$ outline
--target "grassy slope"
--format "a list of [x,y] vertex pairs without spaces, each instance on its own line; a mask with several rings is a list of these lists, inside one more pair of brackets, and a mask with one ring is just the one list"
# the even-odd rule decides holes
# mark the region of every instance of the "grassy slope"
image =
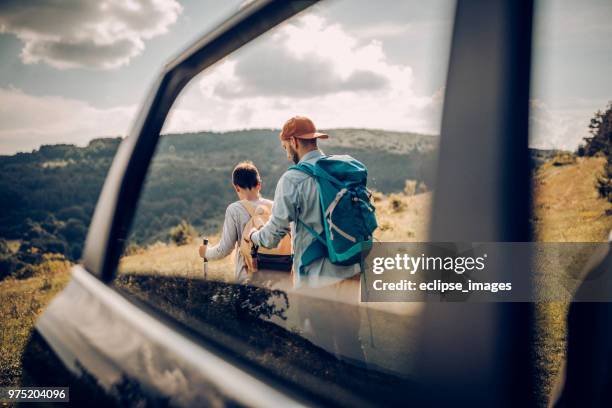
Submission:
[[50,261],[38,267],[38,272],[36,276],[23,280],[8,279],[0,282],[0,386],[18,385],[21,377],[21,355],[36,320],[53,297],[58,292],[66,285],[69,279],[69,263],[64,261]]
[[[119,270],[120,273],[138,274],[140,273],[163,275],[174,275],[192,277],[203,277],[203,263],[197,252],[199,242],[197,240],[190,244],[181,246],[167,245],[159,243],[151,246],[145,250],[122,258],[120,263]],[[234,252],[229,256],[219,261],[209,262],[208,278],[223,281],[229,281],[233,277],[227,273],[233,271],[233,266]],[[217,244],[219,237],[214,236],[209,238],[211,245]]]
[[536,221],[536,236],[539,241],[554,242],[604,242],[612,226],[612,217],[605,217],[605,211],[611,207],[606,201],[599,198],[595,189],[595,175],[601,172],[605,162],[605,158],[578,158],[575,162],[561,166],[554,166],[551,161],[541,166],[537,172],[534,182],[535,194],[534,202]]
[[[408,196],[401,194],[394,194],[390,196],[376,195],[376,203],[378,220],[381,227],[375,234],[375,239],[382,241],[425,241],[428,216],[428,210],[431,194],[426,193],[413,196]],[[197,253],[198,241],[191,244],[178,247],[172,245],[156,244],[138,253],[122,258],[119,269],[121,273],[152,273],[156,274],[190,276],[202,276],[203,267],[202,262]],[[234,271],[233,266],[234,252],[223,260],[209,262],[209,279],[229,281],[233,278],[226,273]],[[218,242],[219,236],[214,236],[210,238],[211,246]],[[395,200],[396,206],[392,206]]]
[[[538,241],[553,242],[601,242],[606,240],[609,232],[612,228],[612,217],[604,215],[610,204],[598,197],[594,186],[596,174],[603,168],[604,158],[579,158],[575,161],[561,166],[554,166],[554,159],[544,164],[538,169],[534,181],[535,232]],[[536,305],[536,342],[535,349],[536,367],[540,390],[541,404],[544,405],[558,375],[566,352],[566,318],[568,302],[550,302]]]

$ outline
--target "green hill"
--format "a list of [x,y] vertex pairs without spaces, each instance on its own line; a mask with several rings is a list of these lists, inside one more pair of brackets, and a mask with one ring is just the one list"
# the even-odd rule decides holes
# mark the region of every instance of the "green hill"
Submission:
[[[0,197],[0,279],[27,264],[37,263],[43,253],[61,253],[71,260],[80,258],[85,235],[101,188],[121,138],[93,139],[86,148],[69,145],[48,145],[32,152],[0,157]],[[263,194],[271,198],[277,180],[289,165],[278,141],[278,131],[268,128],[220,133],[208,132],[166,135],[161,138],[139,207],[130,241],[140,244],[167,239],[169,229],[184,219],[202,231],[211,232],[220,226],[226,205],[236,198],[230,184],[231,169],[241,160],[251,160],[258,166],[263,178]],[[323,150],[329,154],[339,153],[352,155],[366,164],[370,172],[370,187],[385,193],[402,191],[408,178],[429,186],[433,184],[437,136],[359,129],[330,129],[331,139],[322,143]]]
[[[185,219],[198,228],[208,230],[216,228],[221,220],[228,203],[236,199],[230,183],[231,169],[241,160],[252,160],[259,169],[263,180],[263,196],[272,197],[277,180],[290,164],[278,141],[278,131],[261,129],[218,134],[208,133],[169,135],[163,137],[158,147],[153,165],[146,183],[145,191],[135,224],[133,237],[138,243],[154,239],[161,239],[166,229]],[[328,154],[349,154],[365,163],[369,169],[369,186],[384,193],[403,191],[406,179],[413,179],[428,185],[432,185],[436,151],[436,137],[413,134],[377,131],[340,129],[328,131],[332,136],[329,141],[323,141],[320,146]]]

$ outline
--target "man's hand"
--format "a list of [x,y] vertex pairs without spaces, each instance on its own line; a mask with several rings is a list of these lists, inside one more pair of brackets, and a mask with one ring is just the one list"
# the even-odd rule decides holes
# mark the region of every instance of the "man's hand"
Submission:
[[205,258],[206,251],[207,247],[207,245],[200,245],[198,251],[201,258]]
[[247,244],[252,244],[251,235],[255,232],[259,230],[255,228],[252,228],[248,233],[247,235],[243,237],[243,238]]

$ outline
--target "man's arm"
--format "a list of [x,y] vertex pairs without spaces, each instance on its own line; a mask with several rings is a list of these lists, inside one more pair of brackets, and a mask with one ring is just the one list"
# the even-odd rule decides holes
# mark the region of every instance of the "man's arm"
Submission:
[[267,248],[275,248],[283,237],[290,231],[290,223],[296,219],[296,205],[298,198],[298,191],[294,183],[287,176],[286,172],[278,182],[275,192],[271,216],[267,223],[259,230],[251,233],[250,238],[255,245],[261,246]]

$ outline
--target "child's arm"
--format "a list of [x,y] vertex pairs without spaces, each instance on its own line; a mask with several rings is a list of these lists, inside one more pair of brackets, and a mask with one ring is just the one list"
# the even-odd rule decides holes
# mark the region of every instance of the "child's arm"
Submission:
[[233,211],[232,206],[227,206],[221,238],[218,244],[211,247],[207,247],[205,257],[209,260],[215,260],[223,258],[229,255],[233,250],[238,239],[238,229],[237,214]]

